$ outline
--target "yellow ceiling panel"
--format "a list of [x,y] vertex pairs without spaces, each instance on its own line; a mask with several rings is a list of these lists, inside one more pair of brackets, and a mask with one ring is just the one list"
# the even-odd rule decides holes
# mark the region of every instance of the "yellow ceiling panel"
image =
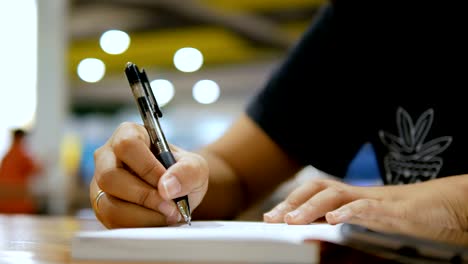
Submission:
[[[175,53],[178,49],[185,47],[193,47],[198,49],[203,53],[204,59],[204,65],[207,67],[218,64],[222,64],[239,63],[259,59],[265,56],[273,56],[279,52],[274,50],[254,46],[249,42],[236,34],[220,27],[196,27],[189,28],[130,34],[131,42],[129,49],[125,53],[118,55],[107,54],[100,48],[98,39],[80,40],[70,44],[69,55],[69,71],[73,79],[77,78],[76,73],[76,69],[80,61],[86,58],[97,58],[102,60],[106,65],[106,72],[109,74],[123,72],[124,67],[126,62],[132,61],[147,68],[154,67],[170,69],[174,69],[172,60]],[[285,35],[290,37],[292,41],[303,31],[307,23],[297,23],[282,27],[285,31]]]
[[228,11],[268,11],[272,11],[285,9],[298,8],[304,8],[317,7],[327,2],[326,0],[199,0],[199,2],[218,9]]

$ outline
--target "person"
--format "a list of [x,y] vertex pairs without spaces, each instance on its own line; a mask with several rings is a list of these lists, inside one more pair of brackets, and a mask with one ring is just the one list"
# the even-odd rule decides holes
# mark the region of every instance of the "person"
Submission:
[[43,170],[42,169],[41,164],[32,155],[27,148],[26,138],[28,134],[26,130],[20,128],[12,130],[12,144],[0,163],[0,186],[2,190],[2,194],[0,196],[0,211],[4,213],[25,213],[30,214],[37,213],[38,208],[34,198],[29,189],[30,180]]
[[177,162],[166,171],[149,150],[149,138],[144,127],[133,123],[122,123],[107,141],[95,151],[95,171],[90,186],[90,199],[97,217],[108,228],[122,227],[161,226],[181,221],[181,217],[171,199],[188,194],[194,219],[233,219],[251,205],[267,196],[281,183],[297,174],[305,166],[311,165],[331,175],[342,177],[358,148],[368,141],[374,146],[384,186],[353,186],[338,180],[316,179],[302,184],[263,216],[264,221],[273,223],[306,224],[322,219],[331,224],[348,222],[361,224],[384,219],[405,219],[429,225],[437,225],[466,230],[468,226],[468,162],[464,159],[468,145],[468,125],[462,118],[466,112],[461,87],[466,87],[466,72],[460,67],[466,60],[466,42],[461,33],[467,18],[455,3],[409,2],[399,5],[386,1],[335,1],[325,4],[303,36],[289,52],[285,61],[274,71],[270,80],[248,103],[245,111],[220,138],[196,151],[188,151],[172,145]]

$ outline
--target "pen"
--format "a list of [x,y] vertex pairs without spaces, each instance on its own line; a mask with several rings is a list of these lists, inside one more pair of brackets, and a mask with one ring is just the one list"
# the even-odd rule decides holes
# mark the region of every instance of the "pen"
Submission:
[[[142,69],[141,73],[136,64],[129,62],[126,65],[125,72],[145,127],[149,135],[151,143],[150,147],[152,152],[163,165],[167,169],[176,162],[167,142],[160,125],[159,120],[162,116],[162,113],[158,105],[151,88],[145,71]],[[186,223],[191,224],[191,214],[187,195],[173,199],[177,206]]]

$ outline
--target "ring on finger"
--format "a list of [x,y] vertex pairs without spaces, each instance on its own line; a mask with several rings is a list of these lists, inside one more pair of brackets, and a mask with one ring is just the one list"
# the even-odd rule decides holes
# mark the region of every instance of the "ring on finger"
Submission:
[[99,213],[99,210],[98,205],[99,201],[101,198],[105,193],[103,190],[99,190],[93,202],[93,206],[96,213]]

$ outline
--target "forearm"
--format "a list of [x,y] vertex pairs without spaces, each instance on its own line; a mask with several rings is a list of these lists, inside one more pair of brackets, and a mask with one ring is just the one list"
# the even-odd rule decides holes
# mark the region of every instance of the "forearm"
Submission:
[[235,217],[244,210],[269,195],[280,183],[294,175],[301,167],[297,162],[289,157],[261,128],[246,115],[242,115],[219,139],[198,152],[204,157],[208,164],[209,170],[209,182],[207,194],[194,214],[204,218],[215,218],[222,219]]
[[237,216],[244,207],[245,202],[243,198],[244,196],[241,183],[239,177],[237,177],[234,170],[224,160],[209,149],[204,149],[197,152],[206,159],[209,167],[209,183],[208,190],[203,200],[193,213],[194,219],[231,219]]

